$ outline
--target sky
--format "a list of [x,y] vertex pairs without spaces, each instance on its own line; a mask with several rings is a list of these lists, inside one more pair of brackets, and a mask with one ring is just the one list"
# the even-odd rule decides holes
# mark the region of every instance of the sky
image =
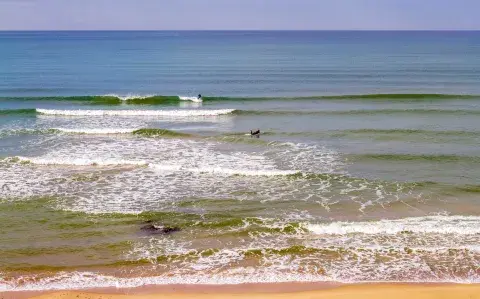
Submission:
[[0,30],[480,30],[480,0],[0,0]]

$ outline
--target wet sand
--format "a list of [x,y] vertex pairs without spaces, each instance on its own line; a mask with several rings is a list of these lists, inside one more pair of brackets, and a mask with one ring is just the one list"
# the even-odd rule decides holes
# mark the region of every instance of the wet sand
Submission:
[[175,298],[182,299],[197,298],[201,299],[214,298],[235,298],[240,299],[247,298],[286,299],[329,298],[342,299],[352,298],[359,299],[378,299],[383,298],[396,299],[407,298],[411,299],[450,298],[457,298],[480,299],[480,284],[468,285],[460,284],[370,284],[337,286],[325,284],[279,284],[265,287],[260,285],[212,286],[179,286],[145,287],[133,289],[100,290],[78,291],[63,291],[42,293],[34,292],[11,292],[2,294],[1,299],[20,298],[51,299],[150,299]]

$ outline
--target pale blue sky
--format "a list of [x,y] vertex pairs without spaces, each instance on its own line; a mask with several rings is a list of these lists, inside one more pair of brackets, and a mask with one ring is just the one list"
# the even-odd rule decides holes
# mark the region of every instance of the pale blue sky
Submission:
[[480,30],[480,0],[0,0],[0,30],[159,30],[212,29],[216,30],[245,29],[275,30],[282,29],[300,30],[305,29],[319,30],[378,29],[434,30],[453,29]]

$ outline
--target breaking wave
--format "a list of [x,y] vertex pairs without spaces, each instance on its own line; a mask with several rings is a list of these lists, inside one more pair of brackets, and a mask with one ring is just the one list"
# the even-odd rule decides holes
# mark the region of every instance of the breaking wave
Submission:
[[274,116],[289,115],[377,115],[400,114],[440,115],[480,115],[480,110],[446,109],[372,109],[350,110],[323,110],[311,111],[289,110],[245,110],[233,109],[199,110],[195,109],[189,110],[185,109],[177,110],[80,110],[29,109],[5,109],[0,111],[0,115],[36,115],[37,113],[49,115],[87,116],[109,115],[122,116],[206,116],[227,114],[242,115]]
[[[279,97],[240,97],[218,96],[208,96],[202,97],[203,101],[245,101],[274,100],[294,100],[298,99],[323,100],[376,100],[399,101],[424,101],[441,100],[464,99],[480,99],[480,95],[466,94],[446,94],[412,93],[387,93],[385,94],[363,94],[341,95],[325,95]],[[181,96],[173,95],[162,95],[148,94],[144,95],[132,93],[123,95],[116,94],[98,95],[70,96],[55,96],[33,97],[2,97],[0,100],[25,100],[48,101],[70,101],[109,104],[120,104],[124,103],[131,104],[161,104],[176,103],[187,100],[192,101],[197,101],[196,97]]]
[[230,114],[235,110],[233,109],[202,110],[65,110],[43,109],[36,109],[37,112],[42,114],[49,115],[72,116],[157,116],[180,117],[210,116],[216,116],[221,115]]
[[28,163],[42,165],[54,165],[77,166],[100,166],[121,165],[128,166],[126,165],[141,166],[145,166],[149,164],[145,161],[126,160],[110,159],[92,159],[94,160],[77,158],[71,159],[49,159],[29,157],[24,157],[18,156],[8,159],[12,162]]
[[98,135],[107,134],[130,134],[136,131],[138,129],[132,129],[110,128],[93,129],[83,128],[74,129],[67,128],[54,128],[50,130],[57,132],[73,134],[100,134]]
[[197,168],[185,167],[174,165],[170,165],[150,164],[149,166],[153,168],[158,170],[173,171],[182,171],[196,173],[206,173],[228,175],[255,176],[287,176],[294,175],[299,173],[299,171],[291,170],[253,170],[237,169],[233,169],[217,167],[199,167]]
[[470,235],[480,234],[480,217],[476,216],[427,216],[425,217],[415,217],[393,220],[385,220],[366,222],[336,222],[321,224],[309,224],[308,229],[312,232],[321,235],[337,235],[360,234],[376,234],[389,235],[401,233],[428,233]]
[[299,174],[301,172],[295,170],[255,169],[234,169],[218,167],[187,167],[180,165],[174,165],[151,163],[141,160],[102,159],[86,159],[78,158],[70,159],[68,158],[64,159],[58,158],[54,159],[50,159],[30,157],[25,157],[18,156],[5,159],[10,162],[19,162],[24,164],[51,165],[76,166],[110,166],[114,165],[123,166],[147,166],[155,170],[171,172],[179,172],[202,173],[217,174],[231,176],[235,175],[244,176],[291,176]]

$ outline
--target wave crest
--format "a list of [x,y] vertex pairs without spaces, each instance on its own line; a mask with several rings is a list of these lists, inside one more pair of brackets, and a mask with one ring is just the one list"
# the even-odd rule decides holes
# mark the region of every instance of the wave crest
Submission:
[[230,114],[236,109],[228,109],[206,110],[66,110],[44,109],[36,109],[37,112],[46,115],[74,116],[157,116],[180,117],[210,116],[214,116]]
[[57,131],[62,133],[77,134],[100,134],[98,135],[107,134],[129,134],[134,132],[139,129],[132,129],[110,128],[95,128],[91,129],[85,128],[72,129],[68,128],[54,128],[51,130]]
[[182,165],[171,165],[152,163],[142,160],[105,159],[88,159],[76,158],[72,159],[66,158],[63,159],[59,158],[52,159],[44,158],[15,156],[17,157],[6,158],[6,161],[15,163],[16,161],[24,164],[51,165],[80,166],[147,166],[152,169],[160,171],[176,172],[207,173],[217,175],[223,175],[232,176],[236,175],[243,176],[293,176],[298,174],[301,172],[294,170],[259,169],[234,169],[218,167],[186,167]]
[[[272,100],[295,100],[300,99],[317,100],[376,100],[399,101],[421,101],[467,99],[480,99],[480,95],[472,94],[409,93],[382,93],[378,94],[372,93],[364,94],[348,94],[326,95],[298,96],[277,97],[273,96],[263,97],[243,97],[217,96],[206,96],[201,98],[205,101],[249,101]],[[71,101],[110,104],[120,104],[124,103],[141,104],[154,104],[177,103],[185,100],[198,101],[197,97],[191,97],[172,95],[146,94],[128,93],[124,95],[112,93],[113,94],[99,95],[63,96],[46,96],[24,97],[0,97],[0,99],[13,100],[60,101]]]
[[469,235],[480,234],[480,217],[476,216],[427,216],[425,217],[413,217],[394,220],[384,220],[368,222],[335,222],[323,224],[312,224],[308,225],[308,229],[313,233],[321,235],[337,235],[360,234],[384,234],[391,235],[401,233],[423,233],[452,234]]
[[195,168],[189,167],[184,167],[177,165],[170,165],[150,164],[149,166],[154,169],[168,171],[182,171],[196,173],[206,173],[226,175],[231,175],[254,176],[287,176],[294,175],[299,173],[299,171],[291,170],[264,170],[260,169],[256,170],[238,169],[233,169],[217,167],[199,167]]
[[12,162],[29,163],[41,165],[60,165],[83,166],[101,166],[122,165],[145,166],[149,164],[145,161],[123,160],[115,159],[99,159],[93,160],[77,158],[75,159],[48,159],[29,157],[24,157],[18,156],[10,159]]

